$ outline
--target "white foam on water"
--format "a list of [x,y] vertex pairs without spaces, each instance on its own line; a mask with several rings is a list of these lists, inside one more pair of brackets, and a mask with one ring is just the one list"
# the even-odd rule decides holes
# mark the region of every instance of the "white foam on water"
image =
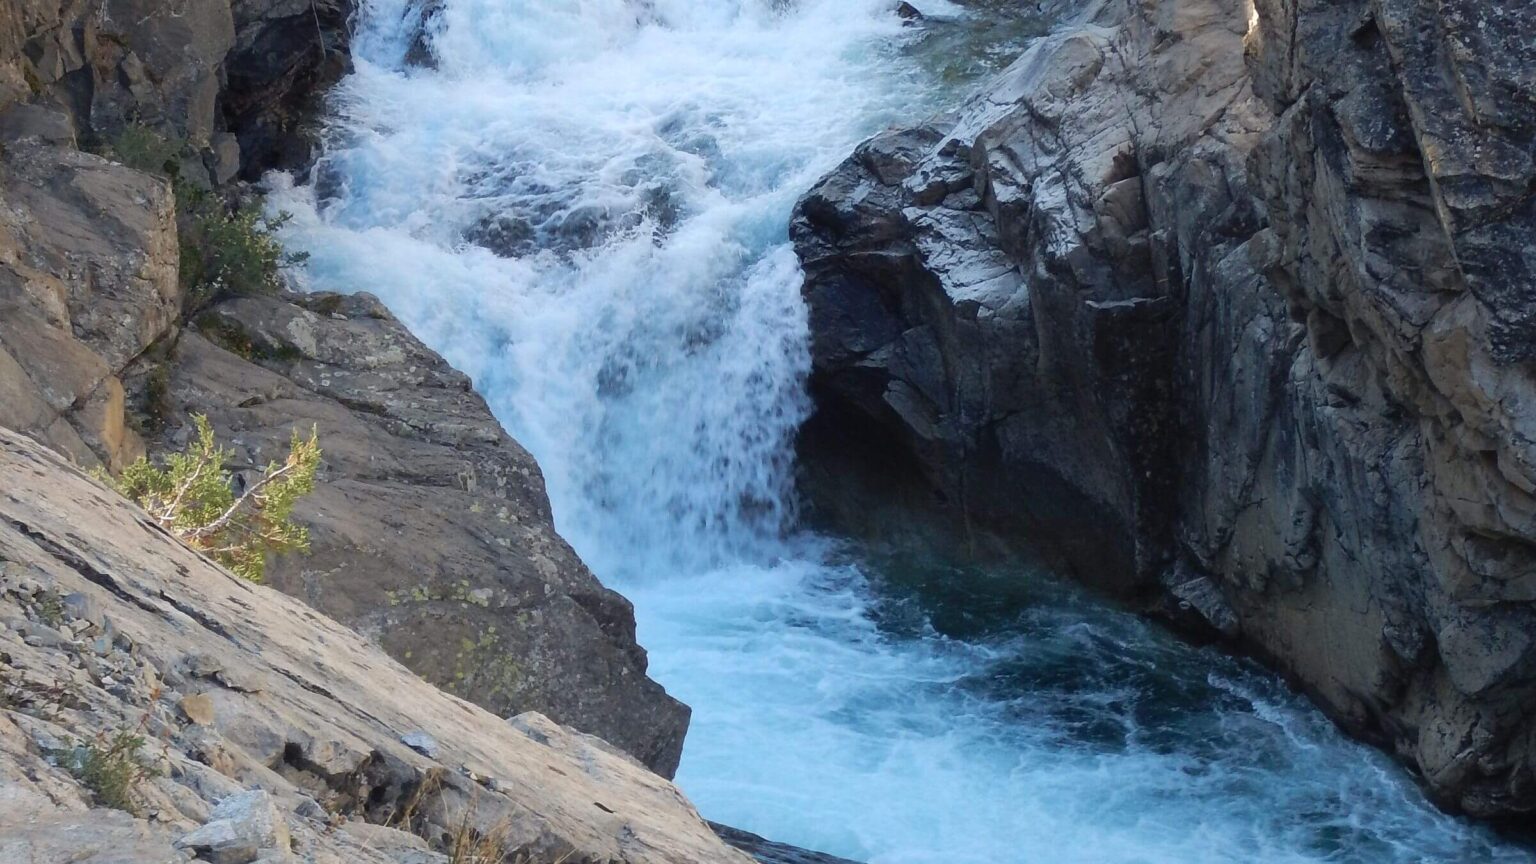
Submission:
[[780,839],[882,864],[933,862],[1515,861],[1525,854],[1434,810],[1386,758],[1342,739],[1316,711],[1242,664],[1185,646],[1040,576],[1041,593],[1017,620],[970,638],[947,638],[925,623],[922,601],[873,589],[858,561],[832,542],[793,532],[791,436],[810,409],[802,388],[809,364],[800,273],[784,228],[794,199],[870,132],[938,106],[946,94],[903,49],[909,36],[882,0],[447,0],[432,30],[438,70],[404,67],[411,32],[404,0],[371,0],[362,12],[355,71],[336,92],[332,140],[310,186],[273,178],[272,205],[295,214],[285,239],[312,255],[304,280],[315,289],[376,292],[424,340],[473,377],[499,417],[542,463],[560,528],[598,574],[633,598],[654,675],[695,710],[679,781],[707,816]]

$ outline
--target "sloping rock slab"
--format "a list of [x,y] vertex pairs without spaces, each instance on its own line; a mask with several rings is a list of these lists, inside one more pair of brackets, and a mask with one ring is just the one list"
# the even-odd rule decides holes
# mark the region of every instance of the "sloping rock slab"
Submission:
[[[217,803],[252,787],[267,790],[283,815],[298,860],[330,863],[427,860],[413,843],[389,843],[401,855],[385,859],[329,826],[355,820],[407,825],[436,841],[466,823],[481,834],[496,833],[533,860],[744,864],[748,858],[722,844],[674,785],[600,742],[542,719],[522,718],[518,726],[426,684],[361,636],[282,593],[241,581],[166,534],[120,496],[82,474],[59,455],[7,430],[0,432],[0,635],[8,693],[26,693],[0,712],[0,844],[11,844],[32,826],[86,812],[86,795],[47,753],[129,729],[147,739],[138,756],[160,775],[139,785],[145,819],[97,818],[78,837],[53,830],[30,832],[50,850],[108,829],[127,842],[161,846],[168,854],[131,860],[177,860],[169,845],[220,814]],[[212,727],[187,724],[175,710],[181,697],[206,692],[214,707]],[[415,729],[430,735],[440,746],[436,760],[399,741]],[[34,645],[20,636],[43,616],[63,638]],[[101,851],[64,860],[123,861]],[[73,615],[95,608],[100,623]]]

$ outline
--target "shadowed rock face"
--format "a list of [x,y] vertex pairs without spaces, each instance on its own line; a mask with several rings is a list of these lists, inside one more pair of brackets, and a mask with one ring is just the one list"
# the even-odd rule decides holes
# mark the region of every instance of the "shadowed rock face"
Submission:
[[219,439],[235,447],[237,467],[253,468],[282,457],[295,430],[317,429],[325,457],[317,491],[301,503],[295,517],[310,530],[310,552],[280,557],[268,567],[268,582],[375,639],[383,649],[431,682],[504,715],[533,709],[608,740],[668,777],[678,765],[690,711],[646,676],[646,653],[636,642],[632,605],[601,585],[556,531],[538,464],[498,424],[467,378],[414,338],[373,296],[362,294],[235,299],[208,310],[174,344],[128,370],[129,390],[140,394],[154,377],[162,381],[155,410],[170,422],[151,441],[151,451],[180,450],[190,430],[189,415],[207,414]]
[[1085,580],[1242,643],[1276,661],[1347,727],[1390,748],[1420,770],[1437,799],[1482,817],[1536,810],[1536,374],[1531,361],[1536,249],[1536,7],[1528,3],[1294,2],[1166,0],[1135,5],[1099,3],[1034,47],[961,112],[875,137],[801,200],[791,229],[806,272],[820,420],[813,420],[802,451],[819,472],[836,474],[841,449],[875,443],[904,461],[965,524],[1039,542]]
[[227,82],[221,107],[224,123],[240,144],[241,178],[255,182],[269,169],[306,170],[315,156],[319,134],[317,121],[325,91],[351,69],[349,28],[356,4],[350,0],[231,0],[236,39],[226,62]]
[[302,169],[310,162],[316,137],[313,120],[325,89],[350,68],[347,27],[354,8],[350,0],[13,0],[0,9],[0,115],[13,103],[35,102],[67,113],[83,142],[113,141],[129,123],[146,126],[188,146],[180,173],[194,182],[220,184],[240,174],[253,181],[270,168]]
[[58,113],[40,112],[22,133],[58,126],[65,140],[58,145],[36,134],[0,140],[0,292],[0,425],[26,432],[69,454],[81,464],[119,467],[144,453],[141,439],[124,421],[124,390],[117,372],[170,327],[180,311],[174,206],[167,182],[73,149],[67,122]]

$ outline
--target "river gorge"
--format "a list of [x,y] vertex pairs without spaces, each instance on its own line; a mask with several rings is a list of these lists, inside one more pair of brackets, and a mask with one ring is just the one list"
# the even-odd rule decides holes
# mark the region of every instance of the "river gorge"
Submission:
[[879,0],[585,2],[453,0],[423,10],[403,2],[376,0],[363,6],[352,74],[332,93],[326,148],[308,183],[278,176],[271,206],[295,214],[284,239],[311,255],[304,277],[310,289],[375,292],[425,341],[470,375],[499,418],[536,455],[548,480],[557,526],[597,574],[633,600],[654,676],[694,711],[678,781],[707,817],[799,845],[871,862],[1522,861],[1530,853],[1431,805],[1407,773],[1368,747],[1348,741],[1319,711],[1256,664],[1192,645],[1031,563],[973,566],[906,551],[893,552],[801,528],[794,487],[796,430],[813,409],[805,390],[812,363],[799,267],[786,230],[795,201],[871,133],[958,106],[1054,22],[1006,4],[928,4],[915,28]]

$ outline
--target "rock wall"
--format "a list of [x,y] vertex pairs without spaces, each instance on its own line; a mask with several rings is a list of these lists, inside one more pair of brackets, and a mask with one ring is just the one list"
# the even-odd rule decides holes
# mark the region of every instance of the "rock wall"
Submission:
[[40,127],[52,123],[62,136],[60,144],[36,136],[0,142],[0,315],[0,425],[30,433],[86,465],[102,464],[116,469],[144,453],[143,442],[125,420],[125,395],[117,372],[173,325],[181,307],[174,205],[169,187],[162,181],[74,149],[64,115],[37,111],[32,117]]
[[833,473],[850,450],[875,448],[912,471],[968,528],[1030,538],[1087,581],[1270,657],[1348,728],[1391,749],[1420,771],[1438,801],[1480,816],[1506,817],[1536,809],[1536,381],[1531,332],[1536,287],[1536,6],[1523,2],[1148,0],[1090,3],[956,114],[876,136],[801,200],[791,229],[806,272],[819,417],[807,428],[803,456]]
[[307,131],[326,84],[346,69],[347,2],[299,0],[26,0],[0,6],[0,425],[45,442],[81,465],[115,470],[140,456],[181,447],[190,414],[204,413],[248,469],[277,456],[294,428],[318,427],[325,456],[319,489],[298,514],[313,536],[311,553],[272,562],[271,582],[374,638],[387,652],[430,681],[502,715],[534,710],[616,744],[668,777],[677,767],[690,712],[648,677],[629,602],[601,586],[555,531],[541,475],[532,458],[503,432],[465,377],[419,343],[372,298],[271,298],[228,301],[185,326],[174,195],[168,182],[82,150],[115,141],[131,123],[187,145],[177,173],[183,184],[230,187],[273,166],[304,167],[313,141]]
[[182,177],[221,184],[241,173],[252,180],[271,167],[305,167],[314,148],[313,115],[325,88],[350,67],[347,24],[354,7],[348,0],[16,0],[0,8],[0,126],[7,107],[18,104],[48,107],[66,113],[80,138],[89,144],[114,140],[128,124],[142,125],[187,145],[190,153],[181,166]]
[[[0,861],[97,864],[199,860],[231,864],[444,864],[456,837],[503,847],[512,861],[746,864],[750,859],[721,842],[675,787],[611,745],[528,712],[506,720],[424,683],[362,636],[279,592],[241,581],[171,537],[120,496],[82,474],[60,455],[0,428],[0,802]],[[121,733],[143,739],[127,753],[154,774],[128,786],[127,810],[103,807],[101,776],[91,783],[65,768],[78,747],[106,747]]]

